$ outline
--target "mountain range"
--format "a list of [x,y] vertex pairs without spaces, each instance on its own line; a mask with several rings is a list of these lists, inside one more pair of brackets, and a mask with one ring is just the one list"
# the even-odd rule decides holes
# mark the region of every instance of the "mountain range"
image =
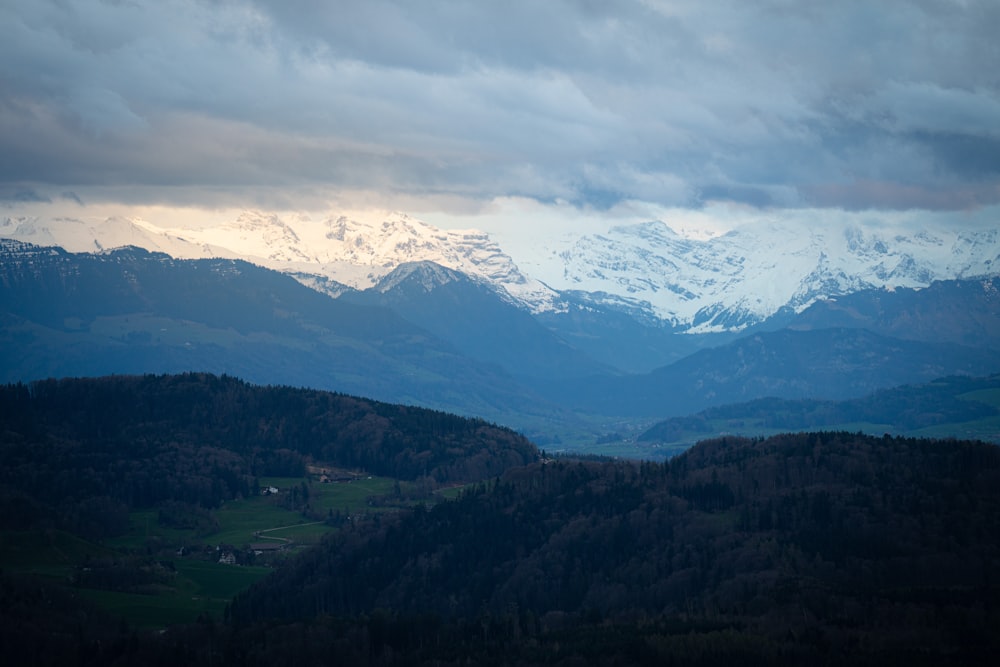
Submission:
[[[399,212],[376,216],[331,215],[320,221],[304,215],[282,216],[249,210],[233,219],[202,227],[162,227],[138,218],[110,218],[105,220],[0,218],[0,236],[84,253],[131,245],[181,258],[238,258],[293,275],[303,283],[337,297],[346,291],[370,289],[401,265],[428,261],[465,275],[495,290],[500,298],[535,315],[546,315],[549,328],[572,330],[579,310],[597,311],[607,320],[623,314],[649,328],[692,333],[735,332],[760,323],[783,311],[800,312],[818,300],[871,289],[923,288],[935,281],[990,276],[1000,272],[1000,230],[975,228],[910,229],[883,221],[865,226],[823,220],[812,226],[781,224],[767,220],[741,226],[722,234],[696,235],[659,221],[612,227],[603,233],[551,238],[542,235],[515,258],[481,230],[443,230]],[[531,266],[530,276],[518,267]]]
[[[1000,278],[941,281],[923,289],[870,290],[819,300],[798,314],[789,308],[741,332],[704,334],[682,333],[589,303],[580,295],[563,311],[531,312],[482,276],[470,275],[423,259],[390,268],[368,287],[317,291],[288,275],[239,259],[179,259],[134,247],[79,254],[5,239],[0,245],[0,313],[3,348],[0,380],[13,382],[65,376],[200,371],[231,374],[257,383],[317,387],[482,417],[520,429],[541,444],[592,442],[622,418],[637,424],[677,416],[728,403],[765,397],[835,399],[860,396],[879,389],[951,375],[983,375],[1000,371]],[[637,362],[664,360],[648,371]],[[635,367],[614,362],[632,358]]]
[[[134,373],[164,373],[197,370],[235,375],[259,384],[281,384],[331,389],[495,419],[505,415],[531,416],[544,402],[496,366],[471,360],[444,342],[387,309],[332,299],[282,274],[237,259],[179,260],[133,247],[100,253],[70,253],[58,248],[42,248],[9,240],[0,242],[0,312],[2,348],[0,381],[12,382],[57,377]],[[549,420],[556,413],[546,408]]]
[[880,434],[904,435],[908,437],[933,437],[938,434],[1000,443],[1000,374],[987,377],[953,376],[918,385],[907,385],[880,390],[859,398],[827,400],[763,398],[706,409],[695,414],[660,421],[639,435],[637,441],[658,446],[688,447],[695,442],[737,431],[745,434],[766,435],[779,432],[857,430]]
[[947,229],[919,231],[829,222],[807,227],[765,221],[704,239],[684,237],[662,222],[616,227],[603,234],[582,236],[556,253],[563,280],[555,280],[549,267],[537,276],[550,284],[591,292],[603,291],[630,301],[638,311],[687,332],[733,331],[757,324],[784,309],[799,312],[820,299],[876,288],[927,287],[932,281],[993,275],[1000,269],[1000,233],[995,229]]

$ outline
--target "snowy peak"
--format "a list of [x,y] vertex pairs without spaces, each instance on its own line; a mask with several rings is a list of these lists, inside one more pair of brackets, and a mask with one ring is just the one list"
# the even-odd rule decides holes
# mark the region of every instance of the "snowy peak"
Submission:
[[367,224],[341,216],[324,221],[323,226],[326,230],[325,239],[329,242],[325,249],[330,255],[360,265],[383,266],[397,266],[402,263],[425,260],[446,254],[441,247],[448,240],[445,234],[436,234],[437,230],[421,223],[416,223],[403,215],[393,214],[377,224]]
[[141,247],[152,252],[161,252],[175,257],[194,258],[205,258],[215,256],[235,258],[233,253],[227,253],[221,248],[201,247],[179,236],[154,227],[140,220],[120,217],[113,217],[100,220],[88,220],[73,218],[59,218],[47,221],[24,217],[14,218],[9,217],[0,219],[0,236],[15,239],[40,246],[59,246],[70,252],[99,252],[127,246]]
[[309,261],[310,256],[296,232],[276,215],[269,215],[257,212],[244,212],[232,223],[219,228],[236,237],[239,241],[234,243],[231,238],[226,240],[228,246],[244,247],[257,244],[261,255],[272,261],[279,262]]
[[[663,222],[612,227],[607,233],[582,236],[555,252],[561,262],[539,278],[556,289],[612,294],[649,304],[650,315],[693,332],[740,329],[763,319],[786,307],[801,310],[820,297],[842,294],[875,287],[924,287],[936,280],[988,275],[999,271],[1000,263],[997,231],[924,230],[915,234],[881,226],[835,225],[825,224],[807,228],[771,222],[743,226],[720,236],[701,238],[680,235]],[[552,248],[540,248],[540,252],[552,252]]]
[[375,290],[384,294],[397,288],[404,283],[416,286],[424,292],[429,293],[442,286],[468,278],[463,274],[429,261],[403,263],[379,281],[375,286]]
[[257,211],[244,211],[231,221],[200,227],[158,227],[144,220],[115,218],[93,223],[76,220],[5,219],[0,226],[0,235],[42,245],[58,245],[75,252],[92,252],[131,244],[186,259],[213,257],[242,258],[265,267],[285,272],[311,287],[335,295],[349,288],[360,290],[370,288],[400,265],[417,262],[429,262],[491,283],[512,302],[537,310],[554,309],[559,295],[541,283],[522,274],[512,260],[486,233],[476,230],[443,230],[399,212],[363,219],[338,214],[318,221],[304,215],[288,217]]
[[534,312],[567,312],[573,304],[623,313],[642,322],[654,322],[694,333],[740,330],[784,310],[800,312],[818,299],[874,288],[922,288],[934,281],[1000,274],[1000,230],[944,228],[913,230],[912,225],[823,221],[810,225],[765,220],[749,223],[722,234],[693,234],[661,221],[612,226],[605,232],[534,244],[521,259],[536,273],[528,277],[488,234],[477,230],[443,230],[401,213],[331,215],[317,220],[305,215],[245,211],[225,222],[198,227],[161,227],[142,219],[110,218],[105,220],[0,218],[0,235],[42,245],[58,245],[75,252],[93,252],[130,244],[181,259],[214,257],[239,258],[287,273],[310,287],[334,296],[375,287],[387,291],[404,280],[419,282],[428,289],[460,274],[492,287],[506,302]]

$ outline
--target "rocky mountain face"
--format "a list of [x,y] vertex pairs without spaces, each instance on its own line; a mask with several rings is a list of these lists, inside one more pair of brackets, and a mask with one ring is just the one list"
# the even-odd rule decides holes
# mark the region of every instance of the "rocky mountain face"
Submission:
[[1000,277],[994,276],[977,279],[936,281],[925,288],[872,289],[818,300],[802,312],[787,318],[776,316],[769,327],[785,326],[799,330],[812,330],[835,327],[862,329],[907,340],[931,342],[945,342],[1000,350]]
[[[119,373],[172,373],[192,370],[231,374],[253,382],[322,388],[484,417],[518,428],[538,438],[569,429],[588,429],[579,420],[666,418],[728,403],[770,396],[827,399],[860,396],[878,389],[950,375],[981,375],[1000,372],[998,278],[935,283],[926,289],[869,290],[815,304],[803,312],[743,333],[688,335],[655,328],[579,298],[565,310],[533,315],[487,281],[427,261],[400,265],[365,290],[346,287],[336,300],[285,275],[241,260],[217,259],[181,260],[135,248],[79,254],[0,239],[0,382]],[[641,359],[663,361],[650,368],[639,368]]]
[[533,317],[529,312],[501,294],[491,282],[426,261],[402,264],[369,289],[345,294],[340,299],[354,302],[385,307],[454,346],[462,353],[479,361],[498,365],[516,376],[529,378],[580,377],[605,373],[611,370],[568,343]]
[[[800,312],[818,300],[876,288],[923,288],[935,281],[995,275],[1000,272],[1000,230],[952,229],[914,231],[885,225],[864,226],[825,223],[809,228],[766,222],[741,227],[722,235],[701,238],[679,233],[661,221],[612,228],[605,233],[585,235],[556,244],[542,240],[533,246],[534,257],[513,258],[485,233],[474,230],[443,230],[398,212],[368,219],[339,215],[320,220],[247,211],[231,221],[202,228],[161,228],[143,220],[116,218],[94,223],[77,220],[49,221],[7,218],[0,221],[0,236],[82,252],[134,245],[180,258],[238,257],[291,275],[304,284],[334,296],[372,288],[401,265],[429,261],[492,287],[499,298],[546,320],[546,326],[572,336],[586,311],[599,313],[602,321],[623,315],[645,327],[688,333],[737,332],[778,314]],[[518,267],[518,260],[532,266],[535,275],[527,276]]]
[[442,230],[398,212],[366,220],[341,216],[317,220],[304,216],[288,219],[257,211],[245,211],[234,220],[199,228],[164,228],[140,219],[115,218],[95,223],[79,220],[0,219],[0,236],[42,245],[56,245],[73,252],[91,252],[132,245],[186,259],[218,257],[238,258],[293,275],[309,286],[341,292],[345,286],[359,290],[370,288],[402,264],[428,261],[488,282],[512,301],[538,309],[551,308],[557,293],[520,273],[513,261],[485,233],[475,230]]
[[605,234],[582,236],[557,252],[559,263],[549,272],[536,276],[556,289],[571,289],[593,294],[603,292],[628,301],[638,311],[691,333],[742,329],[762,321],[784,309],[799,312],[820,298],[843,295],[867,289],[899,287],[922,288],[934,281],[992,275],[1000,271],[1000,233],[996,230],[943,230],[912,233],[890,228],[826,225],[806,229],[768,222],[740,228],[719,236],[702,239],[681,236],[661,221],[615,228]]
[[385,307],[329,298],[280,273],[239,260],[214,259],[180,260],[132,247],[99,253],[69,253],[59,248],[43,248],[10,240],[0,240],[0,382],[28,381],[56,377],[203,371],[236,376],[252,382],[329,389],[389,401],[413,404],[522,425],[543,409],[546,403],[496,365],[479,362]]

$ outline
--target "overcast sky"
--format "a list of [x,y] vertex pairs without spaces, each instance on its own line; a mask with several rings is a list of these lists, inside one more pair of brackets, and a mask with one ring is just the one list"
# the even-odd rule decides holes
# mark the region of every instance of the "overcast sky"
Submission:
[[546,209],[592,217],[617,211],[749,209],[775,215],[818,209],[868,215],[1000,211],[1000,3],[995,0],[690,0],[318,1],[295,0],[3,0],[0,11],[0,205],[13,212],[43,204],[87,211],[111,205],[292,210],[374,206],[476,225],[476,217],[506,201],[542,217]]

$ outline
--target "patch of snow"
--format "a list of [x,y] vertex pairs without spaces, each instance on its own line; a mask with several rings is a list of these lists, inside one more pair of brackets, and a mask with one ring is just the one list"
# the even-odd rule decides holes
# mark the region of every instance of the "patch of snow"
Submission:
[[614,226],[601,233],[541,236],[513,259],[487,234],[478,230],[443,230],[402,213],[330,215],[324,218],[245,211],[234,219],[197,228],[170,228],[137,218],[109,218],[104,220],[15,218],[0,218],[0,236],[42,245],[57,245],[73,252],[97,252],[130,244],[183,259],[215,257],[239,258],[292,275],[302,283],[331,295],[374,286],[401,265],[430,262],[492,284],[502,296],[534,312],[566,309],[568,293],[586,293],[585,303],[624,310],[637,318],[657,320],[698,332],[735,330],[761,320],[786,307],[801,311],[819,298],[829,298],[867,288],[924,287],[934,280],[995,275],[1000,268],[1000,229],[965,230],[950,228],[913,230],[905,225],[827,221],[811,226],[760,219],[725,231],[680,224],[676,229],[661,221]]

